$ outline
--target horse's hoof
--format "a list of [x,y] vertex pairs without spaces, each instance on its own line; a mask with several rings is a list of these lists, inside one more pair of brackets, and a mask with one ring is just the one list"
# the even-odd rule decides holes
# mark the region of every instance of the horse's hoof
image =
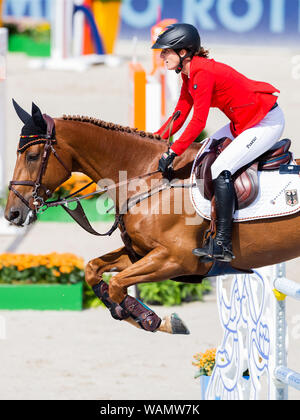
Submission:
[[183,334],[187,335],[191,333],[184,323],[175,312],[171,316],[170,320],[171,322],[172,334]]

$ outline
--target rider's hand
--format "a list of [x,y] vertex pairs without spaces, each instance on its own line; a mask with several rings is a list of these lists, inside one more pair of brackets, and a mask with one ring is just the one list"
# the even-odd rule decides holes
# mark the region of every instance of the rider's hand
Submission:
[[172,168],[173,161],[177,155],[177,154],[170,149],[169,151],[164,153],[161,157],[159,161],[158,170],[164,173],[169,169]]

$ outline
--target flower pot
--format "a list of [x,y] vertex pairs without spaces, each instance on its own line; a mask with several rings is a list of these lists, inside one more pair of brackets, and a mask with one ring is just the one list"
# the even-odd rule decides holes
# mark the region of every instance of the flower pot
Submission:
[[23,310],[27,309],[36,310],[82,310],[83,290],[83,286],[82,282],[74,284],[68,284],[64,285],[60,284],[8,284],[0,284],[0,310]]
[[121,2],[112,0],[113,1],[93,1],[93,10],[98,29],[103,41],[104,46],[106,54],[112,54],[114,50],[114,46],[119,32],[120,22],[120,12]]

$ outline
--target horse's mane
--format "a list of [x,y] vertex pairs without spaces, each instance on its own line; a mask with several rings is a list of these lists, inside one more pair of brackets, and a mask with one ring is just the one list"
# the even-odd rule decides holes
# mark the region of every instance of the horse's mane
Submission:
[[122,126],[114,123],[108,122],[106,122],[102,120],[91,117],[83,116],[76,116],[64,115],[63,118],[65,120],[69,120],[90,123],[99,127],[101,127],[108,130],[112,130],[129,133],[130,134],[134,134],[138,135],[143,138],[147,137],[147,138],[159,140],[163,140],[160,135],[153,134],[153,133],[142,131],[135,128],[127,127]]

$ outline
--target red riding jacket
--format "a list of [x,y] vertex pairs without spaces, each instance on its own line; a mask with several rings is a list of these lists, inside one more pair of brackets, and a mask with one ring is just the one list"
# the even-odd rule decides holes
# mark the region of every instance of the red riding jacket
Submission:
[[[251,80],[227,65],[214,60],[195,56],[191,61],[190,70],[190,78],[183,74],[182,75],[183,82],[180,97],[174,112],[181,110],[180,116],[173,124],[172,134],[176,133],[182,126],[189,114],[192,107],[194,106],[194,111],[192,119],[179,139],[172,145],[172,149],[177,155],[181,155],[187,148],[200,134],[205,127],[210,107],[218,107],[231,121],[230,127],[233,135],[236,137],[245,130],[257,124],[265,117],[277,100],[277,95],[273,94],[281,92],[271,85],[267,83]],[[171,118],[155,133],[161,135]],[[167,131],[162,138],[168,138],[169,132]]]

